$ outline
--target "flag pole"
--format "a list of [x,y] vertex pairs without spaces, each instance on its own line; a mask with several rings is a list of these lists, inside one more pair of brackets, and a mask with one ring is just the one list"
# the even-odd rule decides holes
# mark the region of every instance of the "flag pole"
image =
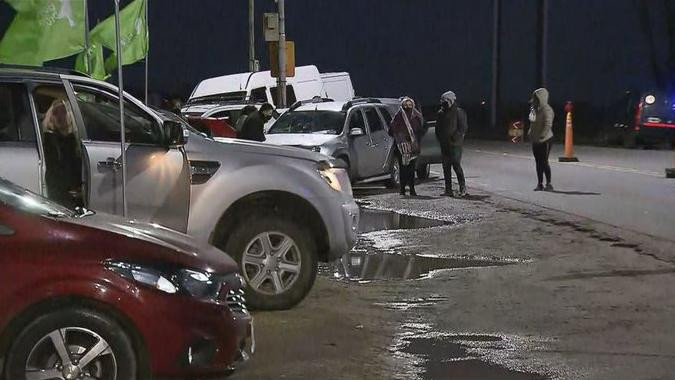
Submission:
[[148,18],[149,12],[148,10],[149,6],[148,4],[150,0],[145,0],[144,5],[145,3],[145,27],[146,35],[145,39],[146,43],[145,62],[145,90],[144,97],[146,107],[148,104],[148,83],[149,61],[149,20]]
[[85,59],[85,65],[87,74],[91,74],[91,67],[89,47],[90,47],[89,34],[89,27],[88,4],[88,0],[83,0],[84,6],[84,13],[85,23],[84,27]]
[[120,119],[121,156],[122,164],[122,207],[123,217],[127,217],[126,179],[127,175],[125,126],[124,119],[124,98],[123,81],[122,58],[121,40],[120,17],[119,4],[120,0],[114,0],[115,6],[115,19],[116,41],[116,48],[118,71],[118,83]]

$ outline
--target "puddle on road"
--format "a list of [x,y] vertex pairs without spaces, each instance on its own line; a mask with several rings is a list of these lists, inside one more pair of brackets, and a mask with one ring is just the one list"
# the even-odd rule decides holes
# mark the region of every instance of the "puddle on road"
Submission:
[[489,380],[493,379],[508,380],[546,380],[546,377],[536,374],[509,369],[501,366],[483,361],[471,354],[467,343],[475,342],[481,345],[484,349],[493,350],[501,350],[505,348],[500,346],[502,338],[496,336],[482,335],[460,335],[447,337],[412,337],[403,339],[403,347],[399,350],[404,353],[424,357],[424,363],[419,365],[423,371],[421,375],[422,379],[484,379]]
[[452,225],[457,223],[421,217],[402,214],[390,211],[379,210],[362,207],[359,224],[359,233],[367,233],[377,231],[390,230],[417,229],[447,226]]

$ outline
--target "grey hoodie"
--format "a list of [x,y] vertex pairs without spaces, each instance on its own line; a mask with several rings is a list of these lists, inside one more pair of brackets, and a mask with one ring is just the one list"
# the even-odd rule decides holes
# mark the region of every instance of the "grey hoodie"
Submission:
[[554,118],[554,112],[548,103],[549,101],[549,93],[547,89],[543,88],[539,88],[533,92],[532,98],[537,100],[533,106],[537,105],[535,112],[535,120],[530,123],[529,135],[533,144],[545,142],[553,137],[552,126]]

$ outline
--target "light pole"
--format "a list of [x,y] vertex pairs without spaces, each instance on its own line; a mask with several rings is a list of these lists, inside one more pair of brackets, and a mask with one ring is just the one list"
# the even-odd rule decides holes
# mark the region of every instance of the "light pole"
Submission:
[[126,151],[124,109],[124,101],[122,60],[121,37],[120,21],[119,0],[114,0],[115,8],[115,20],[116,42],[116,48],[118,71],[118,88],[119,104],[120,126],[121,153],[122,187],[122,211],[123,217],[127,218],[126,176],[127,178]]
[[278,48],[279,58],[278,60],[279,64],[278,91],[278,101],[277,108],[286,108],[286,44],[285,21],[285,9],[284,0],[277,0],[278,4],[279,22],[279,50]]
[[496,128],[497,122],[497,110],[499,102],[499,84],[500,80],[499,75],[500,38],[500,0],[493,0],[493,24],[492,69],[492,90],[490,106],[491,110],[490,119],[490,125],[493,130]]
[[256,69],[255,46],[255,0],[249,0],[249,17],[248,21],[249,25],[249,72],[255,72],[257,68]]

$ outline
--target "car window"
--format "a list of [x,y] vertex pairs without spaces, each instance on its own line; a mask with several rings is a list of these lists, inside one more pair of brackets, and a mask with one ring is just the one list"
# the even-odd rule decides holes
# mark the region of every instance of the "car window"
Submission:
[[260,103],[264,103],[268,102],[267,94],[266,92],[267,88],[265,87],[262,87],[251,90],[251,94],[250,98],[251,102]]
[[[84,87],[75,87],[76,97],[84,123],[88,139],[96,141],[120,142],[120,128],[119,105],[117,98],[112,95],[96,90]],[[127,142],[139,144],[162,145],[162,133],[156,121],[138,107],[125,100],[125,137]]]
[[304,133],[333,134],[337,135],[343,132],[345,116],[344,112],[330,111],[291,111],[283,114],[274,124],[268,132],[268,134],[293,133]]
[[[289,106],[295,103],[296,103],[297,99],[292,85],[287,85],[286,90],[287,88],[287,105]],[[270,89],[273,101],[275,106],[279,104],[278,101],[278,87],[274,87]]]
[[374,107],[367,107],[365,110],[366,116],[371,133],[372,133],[384,130],[383,124],[381,119]]
[[26,88],[21,84],[7,83],[0,83],[0,142],[14,142],[21,141],[36,142],[36,137],[32,115],[29,104]]
[[391,124],[392,118],[391,114],[389,112],[386,107],[378,107],[377,109],[379,110],[386,123],[386,126],[389,126]]
[[349,124],[349,128],[351,129],[355,128],[359,128],[363,130],[365,134],[366,132],[365,123],[363,115],[360,109],[354,109],[350,114]]

